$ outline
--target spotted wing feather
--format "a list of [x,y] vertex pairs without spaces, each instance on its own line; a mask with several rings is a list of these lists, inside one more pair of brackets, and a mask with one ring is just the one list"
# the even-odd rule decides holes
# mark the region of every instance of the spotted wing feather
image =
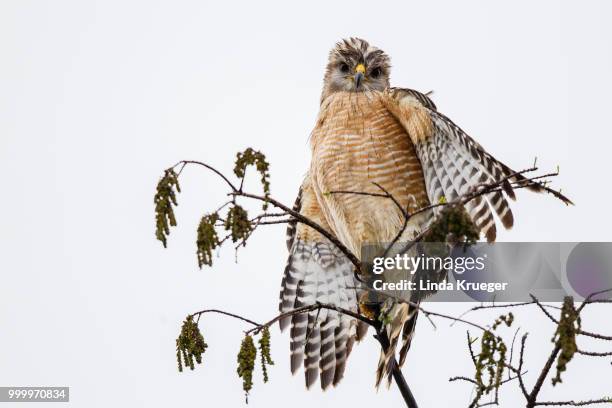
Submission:
[[[506,228],[511,228],[514,222],[513,216],[507,198],[516,198],[510,182],[526,181],[522,176],[517,174],[507,166],[497,160],[448,118],[439,112],[416,91],[400,89],[394,89],[389,92],[389,109],[406,129],[412,140],[423,167],[428,196],[431,202],[436,203],[443,198],[449,201],[467,193],[471,189],[479,185],[492,183],[504,180],[501,186],[503,191],[492,192],[467,203],[465,208],[490,243],[496,239],[496,226],[493,216],[494,212]],[[539,189],[535,184],[532,189]]]
[[[282,314],[300,307],[321,303],[332,304],[347,310],[357,312],[358,281],[354,279],[352,263],[331,242],[314,230],[301,224],[296,224],[288,226],[287,241],[290,253],[281,286],[279,310]],[[354,341],[360,339],[363,334],[360,326],[355,319],[332,310],[322,309],[313,312],[296,314],[280,320],[281,331],[290,326],[291,372],[295,373],[303,364],[305,369],[306,387],[311,387],[320,377],[322,389],[337,384],[342,379],[347,359]],[[307,179],[300,191],[294,209],[328,229]]]

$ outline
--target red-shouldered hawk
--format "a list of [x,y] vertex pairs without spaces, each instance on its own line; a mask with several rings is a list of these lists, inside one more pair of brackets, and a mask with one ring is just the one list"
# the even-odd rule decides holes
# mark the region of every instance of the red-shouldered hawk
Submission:
[[[477,184],[497,181],[514,173],[510,168],[497,160],[437,109],[427,96],[414,90],[389,87],[390,60],[385,53],[360,39],[352,38],[338,43],[330,53],[325,75],[319,116],[311,136],[312,162],[300,190],[295,209],[322,225],[359,258],[363,243],[391,242],[403,225],[403,214],[391,200],[375,196],[356,194],[328,194],[334,191],[382,193],[377,184],[393,195],[405,209],[413,211],[445,198],[451,201]],[[316,302],[329,303],[357,312],[360,293],[353,272],[353,266],[333,244],[308,226],[293,224],[288,229],[289,258],[282,284],[280,303],[281,313]],[[307,388],[320,376],[322,389],[340,382],[354,341],[362,338],[367,328],[355,319],[329,309],[307,314],[297,314],[281,321],[281,329],[291,325],[291,370],[295,373],[304,362]],[[506,197],[515,198],[510,184],[506,182],[502,191],[491,193],[469,202],[465,208],[488,242],[496,238],[495,212],[506,229],[513,225],[513,216]],[[397,304],[386,329],[392,347],[381,355],[376,384],[385,376],[389,376],[397,342],[401,333],[404,341],[400,354],[400,365],[404,362],[414,329],[416,316],[405,304]],[[411,219],[403,235],[403,240],[409,240],[431,220],[432,213],[423,213]],[[515,176],[513,181],[521,180],[523,176]]]

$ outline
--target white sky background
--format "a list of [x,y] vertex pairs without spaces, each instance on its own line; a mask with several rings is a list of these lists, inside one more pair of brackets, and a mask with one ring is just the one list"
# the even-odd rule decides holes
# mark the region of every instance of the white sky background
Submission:
[[[244,325],[219,316],[206,316],[201,326],[210,348],[195,372],[177,373],[173,344],[185,314],[213,306],[263,321],[274,316],[286,253],[283,227],[258,231],[234,263],[232,250],[226,249],[212,270],[197,270],[194,242],[198,218],[223,200],[224,186],[211,175],[195,169],[186,170],[178,213],[179,227],[172,232],[167,251],[155,240],[152,197],[161,170],[181,159],[202,159],[229,173],[235,153],[250,145],[266,153],[271,163],[273,195],[291,204],[309,161],[307,138],[314,123],[327,53],[338,39],[353,35],[366,38],[392,55],[392,84],[434,92],[438,107],[500,159],[517,169],[530,166],[536,154],[543,171],[562,166],[557,183],[578,205],[569,209],[550,197],[521,192],[514,206],[516,227],[499,239],[521,241],[610,241],[609,225],[602,203],[612,199],[608,183],[610,155],[609,109],[612,90],[612,3],[604,1],[531,1],[323,2],[83,1],[43,1],[5,0],[0,3],[0,159],[3,198],[0,204],[0,385],[69,385],[73,407],[144,406],[244,406],[235,361]],[[325,393],[304,390],[303,377],[289,375],[288,336],[274,329],[271,382],[263,386],[258,372],[249,406],[393,406],[402,404],[398,390],[373,390],[378,345],[370,337],[353,351],[341,386]],[[448,383],[448,377],[473,373],[465,345],[465,327],[439,321],[437,331],[422,317],[404,372],[422,408],[467,406],[471,389],[467,384]],[[582,360],[572,362],[564,384],[543,395],[557,399],[598,397],[610,392],[610,361]],[[553,329],[535,309],[519,315],[520,325],[532,335],[528,343],[529,383],[547,356]],[[609,318],[593,312],[584,320],[592,329],[610,330]],[[514,383],[502,394],[504,407],[516,407],[522,399]],[[432,304],[434,310],[459,314],[470,304]]]

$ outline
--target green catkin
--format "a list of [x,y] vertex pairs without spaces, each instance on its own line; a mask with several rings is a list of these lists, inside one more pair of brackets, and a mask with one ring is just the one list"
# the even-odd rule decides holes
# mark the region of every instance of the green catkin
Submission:
[[253,384],[253,374],[257,352],[254,344],[253,339],[250,335],[246,335],[242,342],[239,353],[237,357],[238,366],[237,371],[238,376],[243,379],[243,389],[245,392],[245,397],[248,404],[248,398],[249,392],[252,388]]
[[220,242],[215,228],[215,224],[219,219],[217,212],[203,216],[199,224],[197,231],[197,241],[196,239],[198,265],[200,269],[204,265],[212,266],[212,251],[219,246]]
[[[251,148],[247,148],[245,151],[237,154],[234,170],[236,176],[242,179],[245,177],[247,167],[255,164],[256,170],[260,173],[261,179],[260,179],[263,189],[265,198],[268,199],[270,195],[269,169],[269,165],[264,154]],[[268,206],[268,202],[266,200],[263,205],[263,209],[266,210]]]
[[173,169],[167,169],[157,185],[156,192],[154,197],[156,226],[156,238],[161,241],[164,247],[167,247],[167,237],[170,232],[170,227],[177,225],[173,207],[178,205],[176,197],[176,193],[180,193],[180,186],[178,182],[178,177]]
[[460,242],[468,245],[472,245],[478,241],[480,232],[463,206],[456,204],[444,206],[440,212],[438,218],[425,235],[423,241],[426,242],[447,242],[449,236],[452,236],[455,242]]
[[[497,392],[502,382],[502,378],[506,363],[507,347],[502,338],[494,334],[494,331],[503,323],[510,327],[514,320],[514,316],[511,312],[507,315],[503,315],[496,319],[492,327],[492,330],[488,330],[483,333],[481,340],[481,348],[480,353],[476,356],[475,367],[476,369],[474,379],[476,383],[476,394],[470,405],[470,408],[478,406],[480,400],[483,396],[493,392]],[[468,335],[468,343],[473,341]]]
[[201,364],[202,360],[202,356],[208,347],[198,327],[197,323],[193,321],[193,316],[188,316],[183,323],[181,330],[176,342],[178,369],[181,373],[185,367],[189,367],[192,371],[195,368],[194,359],[197,364]]
[[267,383],[269,378],[268,379],[267,365],[275,365],[271,357],[270,334],[268,327],[264,327],[259,341],[260,359],[261,359],[262,371],[264,383]]
[[552,340],[556,346],[560,348],[560,352],[557,361],[556,368],[557,370],[556,375],[552,380],[552,385],[554,386],[562,382],[561,373],[567,370],[567,365],[572,359],[577,350],[576,339],[576,335],[580,328],[581,324],[580,316],[574,306],[574,302],[572,296],[566,296],[564,300],[561,312],[561,316],[554,336]]
[[244,244],[246,244],[246,239],[252,231],[252,225],[248,217],[248,213],[240,206],[236,204],[231,207],[227,215],[224,226],[226,231],[231,231],[231,238],[234,243],[244,239]]

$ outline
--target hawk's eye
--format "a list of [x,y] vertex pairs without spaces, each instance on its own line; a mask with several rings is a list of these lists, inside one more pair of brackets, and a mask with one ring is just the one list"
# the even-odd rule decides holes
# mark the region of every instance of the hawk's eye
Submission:
[[371,71],[370,76],[373,78],[378,78],[382,73],[382,72],[381,68],[377,67],[378,68],[375,68]]
[[345,63],[341,63],[339,66],[340,71],[345,74],[349,72],[349,66]]

